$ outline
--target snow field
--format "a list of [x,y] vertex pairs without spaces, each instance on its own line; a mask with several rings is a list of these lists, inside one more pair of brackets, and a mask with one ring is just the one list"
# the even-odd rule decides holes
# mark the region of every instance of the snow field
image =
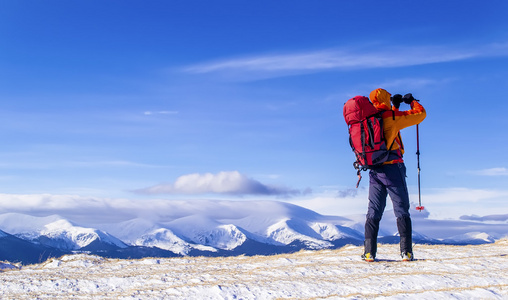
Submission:
[[297,253],[269,256],[247,256],[213,258],[197,257],[129,260],[109,259],[82,254],[66,256],[37,265],[24,266],[21,270],[7,268],[1,273],[0,298],[19,299],[47,299],[51,298],[96,299],[274,299],[282,298],[303,299],[338,299],[381,298],[400,299],[409,297],[419,299],[469,299],[473,298],[492,299],[507,299],[508,294],[508,240],[502,240],[492,244],[469,246],[443,246],[415,245],[416,262],[401,262],[398,253],[398,245],[380,245],[378,255],[379,261],[374,263],[361,262],[362,247],[347,246],[337,250],[303,251]]

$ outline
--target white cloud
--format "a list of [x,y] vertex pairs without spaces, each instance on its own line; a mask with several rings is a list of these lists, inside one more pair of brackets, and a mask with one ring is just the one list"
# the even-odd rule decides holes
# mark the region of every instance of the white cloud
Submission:
[[12,160],[4,163],[0,163],[0,168],[32,169],[41,169],[64,168],[83,168],[114,167],[123,168],[121,167],[150,168],[166,168],[171,166],[163,165],[155,165],[123,160],[91,160],[73,161],[75,160],[67,161],[61,160],[52,161],[48,159],[43,161],[37,160],[24,159],[21,161]]
[[[497,214],[500,212],[508,211],[508,190],[504,189],[488,189],[454,188],[429,189],[422,194],[422,205],[432,210],[432,218],[442,219],[440,218],[457,218],[463,215],[472,215],[470,214],[487,215]],[[418,195],[410,195],[411,199],[418,199]]]
[[366,194],[364,197],[349,197],[339,198],[328,195],[316,195],[318,196],[306,199],[293,199],[285,201],[311,210],[323,215],[342,216],[346,216],[365,213],[367,211],[368,199]]
[[500,167],[496,168],[492,168],[475,171],[471,171],[470,173],[475,175],[484,176],[508,176],[508,169],[503,167]]
[[[383,68],[402,67],[457,61],[481,57],[502,56],[508,55],[508,43],[500,43],[477,46],[463,45],[439,46],[415,46],[411,47],[399,46],[386,46],[378,44],[369,45],[362,48],[336,48],[296,53],[275,54],[257,55],[206,62],[185,67],[183,71],[196,74],[204,74],[211,73],[238,80],[247,80],[318,72],[332,70],[345,70]],[[426,84],[421,82],[418,84]]]
[[482,189],[460,188],[445,188],[441,189],[432,189],[433,192],[426,195],[426,201],[430,203],[437,204],[448,203],[463,204],[479,202],[491,199],[501,198],[505,197],[508,198],[508,190],[490,190]]
[[169,111],[163,110],[165,111],[146,111],[145,110],[144,115],[174,115],[180,113],[177,111]]
[[[194,214],[207,213],[211,211],[218,215],[224,215],[220,218],[242,218],[234,207],[243,207],[246,214],[252,209],[263,210],[265,201],[243,201],[238,205],[237,201],[219,200],[189,199],[184,200],[90,197],[75,195],[34,194],[0,194],[0,214],[13,212],[41,216],[57,214],[81,223],[108,223],[128,220],[135,218],[145,218],[155,221],[167,221]],[[508,190],[488,190],[461,188],[451,188],[449,189],[436,189],[425,191],[422,195],[422,203],[425,207],[424,213],[412,212],[413,217],[418,218],[426,217],[429,211],[431,219],[457,219],[462,216],[468,216],[475,215],[484,216],[504,214],[508,211]],[[302,196],[283,200],[286,202],[301,206],[324,215],[341,216],[360,215],[366,213],[368,204],[368,189],[359,189],[357,196],[345,192],[340,198],[338,194],[339,188],[312,195]],[[417,201],[418,195],[411,194],[410,198],[412,202]],[[391,202],[388,198],[386,211],[391,210]],[[383,219],[393,214],[387,213]]]
[[291,196],[301,194],[300,190],[291,189],[284,187],[264,184],[258,181],[248,177],[236,171],[220,172],[216,174],[209,173],[203,174],[195,173],[181,176],[173,183],[165,183],[134,191],[141,194],[207,194],[211,193],[216,194],[247,195],[266,195]]
[[[118,217],[125,217],[126,212],[117,211],[117,209],[124,207],[129,207],[129,210],[136,210],[132,202],[124,199],[117,199],[90,197],[86,197],[74,195],[33,194],[0,194],[0,213],[8,213],[13,212],[26,213],[38,216],[45,216],[55,214],[59,214],[67,216],[79,216],[85,220],[88,219],[93,220],[97,219],[114,220]],[[135,215],[127,213],[131,217]]]
[[420,89],[425,87],[446,84],[456,79],[450,78],[439,79],[431,78],[433,79],[427,78],[414,78],[406,77],[401,79],[379,82],[375,84],[369,86],[369,88],[373,89],[372,86],[379,87],[377,86],[382,86],[388,89],[391,88],[395,88],[404,87],[408,89],[416,89],[416,88]]
[[[456,219],[464,215],[478,214],[483,216],[499,214],[508,211],[508,189],[477,189],[457,187],[450,188],[432,189],[426,189],[422,191],[421,199],[426,213],[430,211],[430,217],[434,219]],[[323,192],[317,192],[313,193],[312,197],[300,197],[286,201],[315,211],[321,214],[328,215],[345,216],[366,213],[368,205],[368,189],[342,189],[335,187]],[[418,201],[418,194],[410,194],[411,207],[413,211]],[[388,195],[386,211],[391,210],[392,204]],[[422,217],[423,215],[419,212],[412,212],[413,217]]]
[[253,214],[263,215],[278,214],[283,214],[286,206],[277,205],[280,201],[257,200],[253,201],[242,201],[195,199],[178,200],[158,199],[137,199],[115,198],[86,197],[75,195],[29,194],[0,194],[0,214],[9,213],[20,213],[39,216],[59,215],[80,224],[95,224],[120,222],[136,218],[148,219],[154,222],[168,222],[176,219],[193,215],[212,216],[219,219],[240,219]]
[[77,161],[65,162],[60,166],[69,167],[94,167],[92,168],[101,167],[128,167],[151,168],[163,168],[169,166],[158,165],[154,165],[130,161],[120,160],[112,160],[108,161]]
[[462,60],[478,57],[508,55],[508,47],[504,45],[488,45],[482,48],[462,47],[427,46],[413,47],[396,47],[370,46],[374,50],[348,49],[332,49],[302,53],[295,53],[255,56],[242,58],[230,59],[194,65],[185,68],[185,72],[195,73],[235,72],[259,72],[276,74],[281,73],[300,73],[322,71],[327,70],[385,68],[410,66]]

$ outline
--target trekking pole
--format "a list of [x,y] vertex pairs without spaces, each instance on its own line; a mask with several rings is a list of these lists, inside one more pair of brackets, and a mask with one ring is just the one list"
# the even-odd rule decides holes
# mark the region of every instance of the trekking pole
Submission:
[[420,163],[419,156],[420,158],[419,141],[419,124],[416,125],[417,139],[417,153],[416,151],[417,159],[418,178],[418,188],[419,204],[416,208],[416,210],[420,211],[420,212],[425,209],[424,208],[421,204],[421,198],[420,179],[420,171],[421,171],[420,167]]

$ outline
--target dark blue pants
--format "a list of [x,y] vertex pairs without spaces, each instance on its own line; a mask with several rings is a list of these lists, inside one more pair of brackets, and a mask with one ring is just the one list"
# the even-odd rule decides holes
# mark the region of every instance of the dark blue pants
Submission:
[[406,181],[406,166],[402,163],[394,164],[385,165],[372,169],[369,174],[370,179],[369,190],[369,203],[365,226],[365,253],[370,253],[375,256],[377,249],[377,237],[379,229],[379,224],[386,206],[387,196],[389,195],[393,204],[394,212],[397,219],[397,225],[400,237],[400,242],[401,252],[412,252],[412,228],[409,210],[410,204]]

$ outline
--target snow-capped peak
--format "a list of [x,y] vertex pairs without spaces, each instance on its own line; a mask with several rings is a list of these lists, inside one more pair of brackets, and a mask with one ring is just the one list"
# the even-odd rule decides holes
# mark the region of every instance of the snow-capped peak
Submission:
[[468,233],[467,233],[451,237],[450,239],[455,241],[466,242],[470,243],[475,241],[482,242],[492,243],[495,242],[495,238],[494,238],[490,235],[484,232],[470,232]]
[[77,250],[87,246],[96,241],[122,248],[127,246],[123,242],[105,232],[92,228],[81,227],[57,215],[45,217],[38,217],[16,214],[5,214],[0,216],[0,227],[5,228],[18,237],[38,243],[64,250]]
[[34,232],[38,232],[44,229],[46,225],[64,219],[58,215],[52,215],[44,217],[37,217],[23,214],[15,213],[8,213],[0,215],[0,228],[6,232],[15,235],[21,233]]
[[288,245],[296,241],[306,244],[309,248],[313,248],[317,249],[322,248],[327,248],[333,246],[332,244],[324,240],[304,221],[296,219],[283,219],[269,227],[266,232],[267,236],[274,241],[284,245]]
[[172,231],[166,228],[159,228],[143,235],[136,240],[133,244],[138,246],[155,247],[162,249],[168,250],[181,255],[186,255],[193,249],[199,249],[197,250],[216,252],[215,248],[192,244],[186,242],[179,237],[175,235]]
[[325,240],[328,241],[334,241],[339,239],[348,238],[356,238],[361,239],[364,237],[358,232],[350,228],[338,225],[328,223],[316,222],[312,222],[309,226]]
[[[355,217],[323,216],[307,209],[286,203],[273,201],[239,201],[192,200],[188,201],[168,201],[168,208],[150,219],[137,218],[117,223],[90,226],[76,224],[70,219],[57,215],[38,217],[14,213],[0,214],[0,237],[12,235],[31,242],[40,249],[49,246],[65,252],[76,250],[101,252],[110,251],[109,255],[118,255],[118,257],[133,257],[137,255],[171,255],[162,250],[166,250],[183,255],[201,255],[205,251],[219,252],[228,251],[232,254],[261,254],[278,253],[300,249],[315,249],[334,248],[348,243],[361,245],[363,238],[363,226],[365,215],[360,215]],[[434,220],[426,218],[415,218],[413,236],[417,242],[472,243],[489,243],[506,236],[508,224],[502,223],[491,224],[459,220]],[[387,213],[381,224],[380,236],[386,237],[386,241],[395,241],[392,235],[396,231],[396,221],[393,214]],[[134,246],[123,250],[117,249],[128,245]],[[418,235],[419,231],[426,235]],[[160,249],[145,249],[155,247]]]
[[223,224],[217,221],[202,215],[195,215],[179,219],[178,220],[168,223],[167,226],[180,236],[194,243],[212,247],[225,250],[231,250],[243,244],[247,239],[247,237],[239,228],[232,224]]

